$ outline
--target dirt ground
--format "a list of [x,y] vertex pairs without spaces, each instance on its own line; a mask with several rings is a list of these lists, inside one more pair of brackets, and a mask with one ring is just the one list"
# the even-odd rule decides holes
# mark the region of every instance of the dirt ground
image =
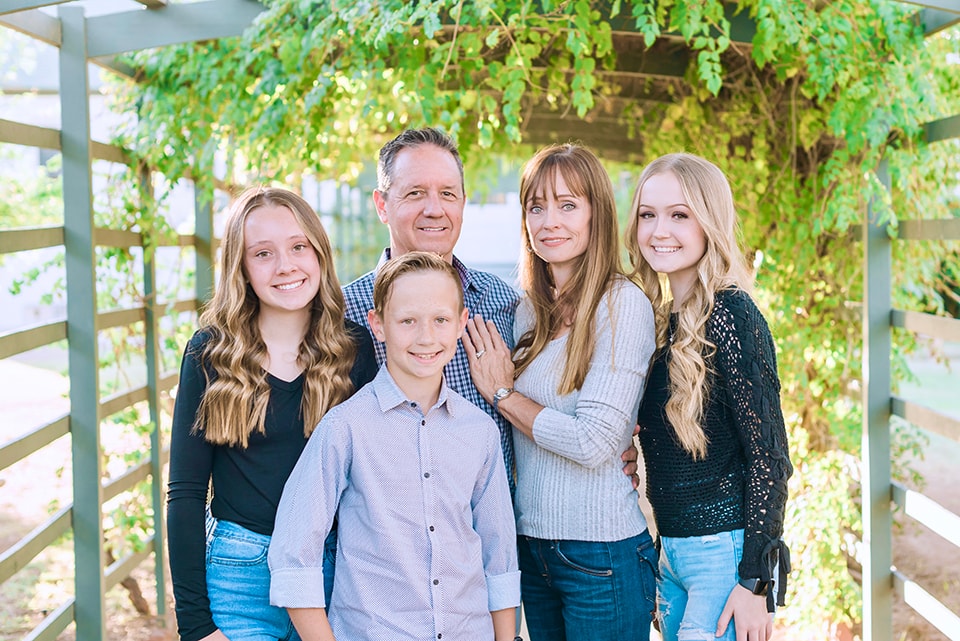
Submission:
[[[53,504],[70,502],[70,440],[66,436],[44,449],[42,456],[33,456],[0,472],[0,554],[48,517]],[[0,641],[20,640],[73,592],[71,546],[63,542],[43,554],[0,587]],[[0,362],[0,380],[7,382],[0,389],[0,444],[19,435],[26,425],[38,425],[68,410],[66,379],[57,374],[7,359]],[[895,531],[894,558],[895,565],[954,611],[960,613],[960,551],[944,539],[912,521]],[[108,638],[113,640],[164,641],[177,639],[169,587],[167,597],[168,611],[165,616],[144,616],[134,610],[124,589],[118,586],[109,591],[106,605]],[[917,467],[926,479],[926,494],[952,511],[960,515],[960,493],[955,490],[960,477],[960,445],[934,435]],[[947,641],[947,637],[898,600],[893,610],[895,641]],[[147,562],[133,574],[156,615],[156,595],[151,564]],[[805,641],[788,629],[778,629],[774,641]],[[72,624],[58,639],[72,641],[75,637]],[[51,395],[65,395],[51,402]]]

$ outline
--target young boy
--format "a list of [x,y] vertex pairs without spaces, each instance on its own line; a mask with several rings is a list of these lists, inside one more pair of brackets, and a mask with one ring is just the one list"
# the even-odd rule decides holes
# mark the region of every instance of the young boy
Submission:
[[[374,336],[385,343],[387,360],[375,379],[323,418],[284,487],[268,557],[271,573],[270,602],[285,607],[303,640],[413,639],[506,641],[514,639],[516,607],[520,601],[514,518],[497,428],[488,415],[447,387],[441,372],[455,352],[467,318],[459,276],[454,267],[433,253],[411,252],[385,263],[377,274],[369,320]],[[337,514],[339,542],[334,588],[327,619],[323,590],[323,542]]]

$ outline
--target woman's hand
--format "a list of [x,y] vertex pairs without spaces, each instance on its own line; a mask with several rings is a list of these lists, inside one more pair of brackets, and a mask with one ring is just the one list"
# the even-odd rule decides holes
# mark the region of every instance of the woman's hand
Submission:
[[738,584],[731,592],[719,619],[715,636],[720,637],[724,634],[732,617],[735,628],[737,641],[770,641],[773,631],[773,615],[767,612],[767,600],[765,596],[755,594]]
[[502,387],[511,388],[514,382],[514,367],[509,349],[492,321],[485,321],[479,314],[468,319],[462,341],[468,357],[471,375],[475,386],[481,395],[488,403],[493,404],[493,398],[496,390]]

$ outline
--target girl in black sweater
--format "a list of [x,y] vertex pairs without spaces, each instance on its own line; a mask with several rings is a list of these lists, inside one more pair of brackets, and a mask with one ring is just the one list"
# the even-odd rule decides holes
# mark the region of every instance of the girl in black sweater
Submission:
[[721,171],[705,159],[688,154],[671,154],[655,160],[643,171],[634,197],[626,242],[634,268],[657,313],[657,348],[638,415],[639,436],[646,465],[646,492],[654,511],[661,544],[658,614],[663,641],[715,638],[766,641],[771,636],[775,589],[782,600],[789,560],[781,540],[788,480],[792,472],[780,402],[775,347],[767,325],[749,293],[750,275],[737,244],[737,219],[730,185]]

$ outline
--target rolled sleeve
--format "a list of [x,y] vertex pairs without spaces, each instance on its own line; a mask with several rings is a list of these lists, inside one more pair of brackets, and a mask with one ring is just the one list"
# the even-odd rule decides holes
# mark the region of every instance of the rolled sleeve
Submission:
[[326,606],[323,588],[324,582],[322,567],[312,567],[308,568],[291,568],[271,569],[270,590],[270,603],[275,606],[289,608],[314,608]]
[[521,601],[520,592],[520,571],[515,571],[493,576],[486,576],[488,595],[488,609],[492,612],[508,608],[519,606]]

